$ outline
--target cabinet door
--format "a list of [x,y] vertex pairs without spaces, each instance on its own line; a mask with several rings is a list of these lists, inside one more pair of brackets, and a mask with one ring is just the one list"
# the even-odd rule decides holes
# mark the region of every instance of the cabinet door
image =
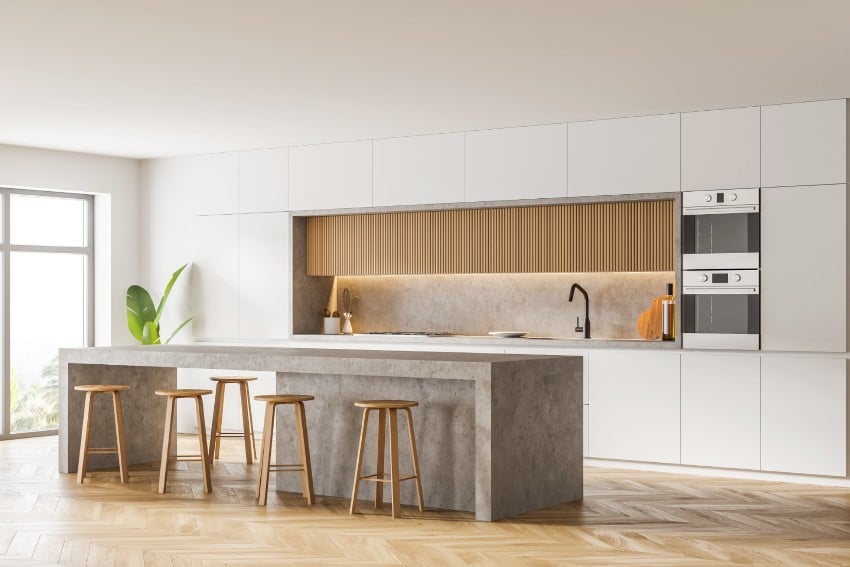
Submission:
[[567,195],[566,167],[567,154],[567,125],[551,125],[466,132],[466,202],[564,197]]
[[382,206],[464,202],[464,133],[457,133],[378,140],[374,141],[374,206]]
[[289,337],[291,320],[290,280],[291,276],[290,261],[291,231],[288,213],[258,213],[240,215],[239,230],[239,337],[243,339],[280,339]]
[[740,356],[716,354],[682,353],[682,464],[759,470],[760,466],[760,359],[758,354]]
[[763,350],[786,351],[816,351],[845,352],[847,345],[847,295],[846,250],[847,242],[846,219],[846,185],[775,188],[762,191],[761,236],[761,344]]
[[760,107],[750,107],[724,110],[686,113],[681,114],[682,175],[682,190],[696,190],[758,188],[760,184]]
[[288,148],[278,148],[239,152],[239,212],[261,212],[286,211],[288,207]]
[[762,470],[809,474],[839,476],[846,476],[846,360],[842,358],[789,357],[778,355],[763,355],[762,361]]
[[667,115],[569,123],[568,196],[581,196],[665,192],[676,192],[680,190],[680,116],[676,114]]
[[591,457],[627,460],[672,463],[680,463],[680,358],[678,354],[658,353],[638,353],[594,351],[590,354],[589,452]]
[[847,127],[846,116],[846,100],[839,100],[766,106],[762,107],[762,187],[833,184],[846,182]]
[[190,212],[195,215],[232,214],[238,211],[238,154],[234,152],[202,155],[179,158],[181,182],[187,186],[192,196],[192,208]]
[[191,277],[193,328],[195,338],[203,340],[218,339],[233,339],[238,337],[238,215],[233,215],[196,216],[193,220],[195,241]]
[[290,164],[290,210],[312,210],[372,207],[372,141],[360,141],[289,148]]

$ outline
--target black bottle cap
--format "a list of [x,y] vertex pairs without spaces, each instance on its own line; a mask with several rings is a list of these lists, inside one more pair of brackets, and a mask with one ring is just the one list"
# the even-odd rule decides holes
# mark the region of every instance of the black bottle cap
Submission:
[[667,283],[667,292],[666,290],[667,295],[672,296],[673,294],[673,288],[674,284],[672,283]]

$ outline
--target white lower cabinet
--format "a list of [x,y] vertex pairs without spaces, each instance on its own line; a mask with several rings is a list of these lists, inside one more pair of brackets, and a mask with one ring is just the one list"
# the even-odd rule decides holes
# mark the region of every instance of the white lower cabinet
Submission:
[[836,476],[846,476],[847,470],[846,436],[847,418],[847,361],[843,358],[828,358],[774,355],[762,357],[762,406],[762,469],[767,471]]
[[760,355],[736,355],[683,353],[681,369],[681,406],[682,464],[756,470],[760,469]]
[[589,457],[669,463],[680,463],[680,354],[666,353],[592,351],[589,356]]

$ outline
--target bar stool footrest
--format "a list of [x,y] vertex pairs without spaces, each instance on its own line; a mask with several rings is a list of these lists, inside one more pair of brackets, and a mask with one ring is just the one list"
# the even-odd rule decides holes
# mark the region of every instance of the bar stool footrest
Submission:
[[269,465],[269,470],[277,470],[285,472],[299,472],[304,470],[304,466],[299,464],[273,464]]
[[221,433],[216,433],[215,436],[219,438],[224,437],[244,437],[246,433],[242,432],[219,432]]
[[[392,479],[388,472],[383,474],[377,473],[379,474],[375,474],[364,476],[359,477],[359,480],[363,480],[375,482],[380,482],[391,483]],[[411,480],[417,478],[417,475],[409,475],[405,476],[400,476],[399,481]],[[390,478],[383,478],[388,477]]]
[[89,448],[86,452],[89,454],[114,454],[119,452],[117,446],[112,448]]

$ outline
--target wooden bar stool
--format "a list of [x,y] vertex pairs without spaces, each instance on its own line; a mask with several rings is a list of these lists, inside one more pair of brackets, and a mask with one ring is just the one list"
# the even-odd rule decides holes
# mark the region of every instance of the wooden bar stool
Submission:
[[[83,483],[86,474],[89,454],[110,454],[117,453],[118,457],[121,483],[128,482],[127,460],[125,446],[125,436],[122,410],[119,392],[129,390],[129,385],[78,385],[73,388],[86,393],[83,420],[77,478],[77,483]],[[89,443],[94,396],[100,393],[108,393],[112,394],[116,437],[116,447],[102,448],[90,448]]]
[[[300,471],[302,479],[302,493],[310,506],[314,501],[313,482],[304,401],[314,400],[314,396],[306,395],[261,395],[255,396],[254,400],[266,402],[266,407],[264,425],[262,436],[261,467],[257,494],[258,498],[258,505],[266,505],[270,470],[293,471]],[[292,404],[295,410],[296,425],[299,448],[300,460],[298,464],[271,464],[272,442],[274,431],[274,419],[277,405]]]
[[204,485],[204,490],[208,493],[212,491],[210,473],[210,458],[207,446],[202,396],[212,394],[212,390],[200,389],[168,389],[155,391],[156,395],[167,397],[167,404],[158,492],[165,493],[167,478],[168,461],[171,445],[171,440],[175,417],[175,400],[182,398],[194,398],[196,403],[196,410],[199,436],[200,455],[177,455],[175,460],[196,461],[201,461]]
[[[400,481],[415,479],[419,511],[424,511],[422,491],[412,416],[410,408],[418,405],[417,401],[397,400],[365,400],[355,402],[355,406],[364,408],[363,418],[350,509],[350,514],[354,514],[360,480],[376,481],[375,507],[379,509],[383,507],[383,483],[391,482],[392,510],[392,518],[400,518]],[[374,410],[378,410],[377,455],[377,473],[361,477],[362,463],[369,413]],[[397,413],[400,409],[406,411],[414,474],[402,477],[399,474]],[[388,411],[389,415],[391,472],[389,480],[385,478],[384,467],[384,438]]]
[[[255,381],[257,377],[247,377],[227,376],[225,377],[213,377],[209,379],[216,382],[215,396],[209,452],[213,459],[219,458],[221,437],[244,437],[247,464],[252,464],[257,455],[248,382]],[[235,432],[221,433],[222,420],[225,388],[227,384],[238,384],[241,397],[243,428],[242,432]]]

